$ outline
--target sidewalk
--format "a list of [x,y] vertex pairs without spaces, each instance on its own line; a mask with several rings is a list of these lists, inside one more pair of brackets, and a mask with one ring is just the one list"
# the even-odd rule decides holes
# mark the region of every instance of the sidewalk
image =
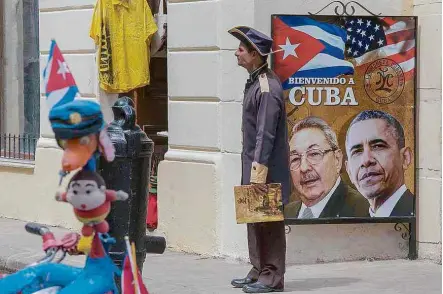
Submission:
[[[382,294],[400,293],[405,294],[433,294],[442,293],[441,286],[441,279],[442,275],[441,266],[430,262],[424,261],[394,260],[396,261],[356,262],[288,266],[286,277],[286,292],[291,293],[308,294],[344,294],[348,293],[371,294],[377,293]],[[190,294],[198,294],[202,293],[213,294],[244,293],[239,289],[231,289],[230,280],[234,277],[242,277],[249,269],[249,265],[212,258],[205,258],[195,255],[167,251],[162,255],[147,255],[143,273],[145,282],[151,294],[167,294],[171,293]],[[18,269],[42,256],[40,238],[27,233],[24,229],[25,223],[20,221],[0,218],[0,267],[12,270]],[[82,256],[65,258],[66,263],[81,266],[85,260]],[[58,238],[66,231],[58,228],[50,228]]]

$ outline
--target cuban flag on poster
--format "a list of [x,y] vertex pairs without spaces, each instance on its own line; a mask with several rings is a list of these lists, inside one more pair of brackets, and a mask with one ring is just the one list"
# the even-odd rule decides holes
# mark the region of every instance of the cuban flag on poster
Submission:
[[43,72],[43,80],[45,88],[46,99],[48,107],[48,111],[54,107],[74,100],[78,93],[78,89],[73,76],[55,40],[52,40],[47,64]]
[[273,51],[277,51],[274,57],[274,71],[280,79],[284,90],[286,90],[298,85],[292,78],[330,78],[354,73],[354,68],[351,62],[344,60],[345,55],[346,31],[340,27],[336,25],[316,21],[308,17],[284,15],[282,16],[275,16],[272,21],[273,23]]

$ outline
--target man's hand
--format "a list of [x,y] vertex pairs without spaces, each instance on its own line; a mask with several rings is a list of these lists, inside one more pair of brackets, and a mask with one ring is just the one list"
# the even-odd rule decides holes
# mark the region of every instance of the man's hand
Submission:
[[125,192],[121,190],[120,190],[116,192],[116,196],[117,200],[124,201],[128,199],[129,195]]
[[268,192],[268,188],[269,188],[266,184],[262,183],[251,183],[251,184],[253,188],[256,193],[261,195],[269,193]]

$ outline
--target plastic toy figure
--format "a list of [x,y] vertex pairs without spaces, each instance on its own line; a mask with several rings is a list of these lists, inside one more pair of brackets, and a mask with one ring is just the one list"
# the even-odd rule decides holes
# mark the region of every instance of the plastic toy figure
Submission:
[[88,252],[90,247],[94,231],[103,234],[109,232],[109,226],[106,220],[105,220],[111,209],[111,202],[119,200],[124,202],[128,197],[128,193],[121,191],[107,190],[103,178],[97,173],[93,171],[82,169],[75,174],[70,181],[66,192],[61,193],[57,192],[55,197],[57,201],[66,202],[70,203],[74,208],[74,213],[77,219],[83,223],[82,233],[83,237],[79,242],[79,250]]
[[[86,258],[86,264],[82,267],[73,266],[59,263],[65,258],[67,253],[72,254],[82,254],[78,251],[77,244],[78,236],[74,233],[68,233],[62,240],[57,240],[52,232],[46,227],[40,224],[32,223],[27,223],[25,227],[27,232],[42,236],[43,248],[46,253],[45,257],[12,274],[4,275],[0,278],[0,293],[5,294],[31,294],[42,293],[75,294],[79,293],[108,294],[118,294],[119,292],[114,279],[115,276],[121,276],[122,270],[117,267],[108,255],[110,247],[117,241],[107,234],[95,234],[93,240],[93,245],[90,253]],[[62,257],[55,262],[54,259],[58,253],[62,253]]]
[[83,168],[96,171],[96,160],[101,151],[107,161],[113,161],[115,151],[111,141],[108,136],[106,130],[106,124],[99,103],[92,100],[84,99],[79,98],[79,91],[74,78],[55,40],[51,40],[48,62],[43,72],[43,76],[47,106],[49,110],[49,120],[56,139],[60,147],[64,149],[61,174],[62,178],[68,173],[79,168]]
[[[55,41],[52,41],[48,63],[44,73],[45,87],[51,125],[58,143],[64,150],[62,162],[62,178],[69,172],[80,169],[71,179],[65,192],[56,192],[56,201],[69,202],[74,208],[74,214],[83,225],[81,238],[75,233],[68,234],[58,242],[48,228],[37,224],[26,224],[26,230],[31,233],[40,235],[44,242],[42,246],[47,255],[44,259],[10,275],[0,275],[0,292],[4,294],[25,294],[48,293],[71,294],[83,293],[100,294],[118,294],[119,290],[114,280],[115,276],[122,276],[121,287],[124,293],[149,294],[143,282],[141,274],[137,266],[135,243],[130,244],[127,235],[125,239],[127,250],[122,269],[118,268],[109,255],[110,246],[116,243],[115,239],[108,235],[109,227],[106,218],[111,208],[111,202],[119,200],[123,201],[128,199],[128,194],[123,191],[107,190],[104,179],[96,172],[96,161],[101,152],[107,161],[114,161],[115,151],[111,141],[106,132],[106,126],[99,104],[90,100],[76,99],[78,90],[74,80]],[[59,264],[64,258],[66,253],[73,254],[87,253],[86,262],[83,268]],[[51,263],[58,251],[63,251],[62,257],[55,263]]]
[[103,119],[103,115],[99,104],[93,101],[76,99],[66,103],[52,108],[49,114],[49,119],[56,138],[59,145],[64,151],[62,161],[62,176],[68,173],[79,168],[96,171],[96,161],[101,152],[107,161],[113,161],[115,156],[115,151],[111,141],[106,131],[106,125]]

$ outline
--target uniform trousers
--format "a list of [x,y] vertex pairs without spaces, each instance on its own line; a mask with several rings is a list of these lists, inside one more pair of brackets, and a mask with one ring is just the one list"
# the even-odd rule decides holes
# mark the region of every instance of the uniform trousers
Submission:
[[247,224],[248,240],[249,253],[250,261],[253,267],[248,274],[249,278],[257,280],[267,286],[275,288],[284,288],[284,282],[286,249],[285,225],[283,221],[277,221],[279,222],[256,223],[251,223]]

